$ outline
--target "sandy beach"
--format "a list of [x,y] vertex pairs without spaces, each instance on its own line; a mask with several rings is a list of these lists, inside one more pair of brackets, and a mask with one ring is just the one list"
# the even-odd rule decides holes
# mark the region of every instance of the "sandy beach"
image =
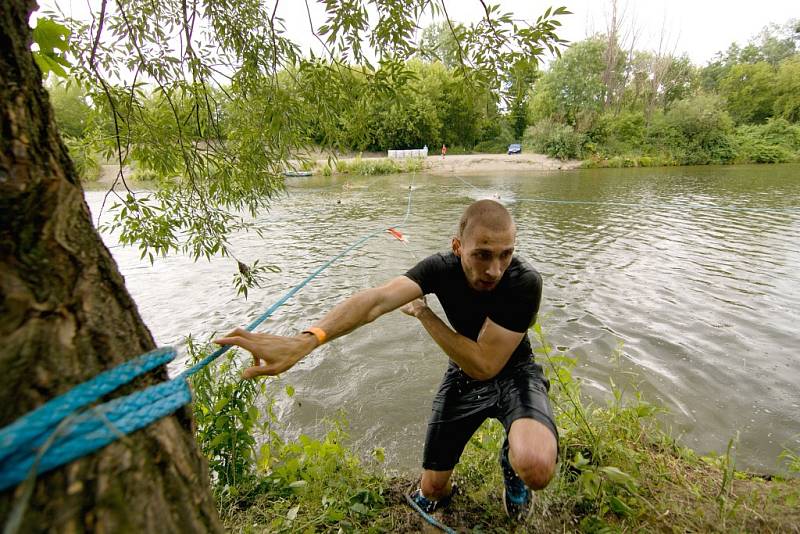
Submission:
[[428,173],[436,175],[463,174],[476,174],[489,172],[504,171],[565,170],[578,168],[582,163],[578,160],[561,161],[542,154],[531,154],[510,155],[502,154],[476,154],[462,155],[430,156],[425,161]]

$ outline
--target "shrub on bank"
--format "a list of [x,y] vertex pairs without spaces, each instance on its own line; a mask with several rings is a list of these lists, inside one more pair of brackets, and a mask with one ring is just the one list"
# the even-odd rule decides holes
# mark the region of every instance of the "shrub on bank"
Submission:
[[[552,384],[550,391],[560,435],[560,461],[556,477],[546,489],[536,494],[535,509],[525,531],[662,531],[791,530],[800,518],[800,479],[765,479],[735,471],[733,440],[725,455],[701,458],[676,443],[661,427],[654,415],[662,411],[642,399],[638,392],[627,392],[611,382],[612,395],[605,406],[593,404],[581,392],[580,380],[573,375],[577,360],[561,352],[554,352],[537,325],[534,329],[537,357]],[[416,481],[394,478],[382,472],[383,451],[377,448],[361,459],[347,445],[343,423],[334,421],[329,432],[319,440],[304,436],[292,441],[281,439],[280,424],[272,408],[270,382],[241,382],[233,353],[212,371],[201,371],[192,380],[198,444],[209,457],[217,503],[226,528],[235,532],[286,531],[332,532],[420,530],[423,521],[405,503],[402,496]],[[519,526],[504,517],[501,500],[502,482],[496,456],[505,434],[498,422],[486,422],[472,438],[454,474],[463,489],[439,519],[454,528],[478,531],[513,530]],[[800,471],[797,451],[785,451],[784,458],[790,471]],[[189,344],[194,361],[205,356]],[[265,406],[257,420],[253,406]],[[295,394],[287,385],[286,394]]]
[[140,182],[155,182],[159,180],[159,176],[156,171],[148,168],[144,168],[137,165],[133,170],[130,176],[132,180]]
[[647,124],[641,112],[623,112],[617,115],[607,114],[599,117],[586,133],[584,168],[745,163],[780,163],[800,160],[800,127],[781,118],[769,120],[765,125],[744,125],[734,128],[718,97],[710,95],[698,95],[675,103],[669,111],[655,113]]
[[481,141],[473,147],[473,153],[496,154],[502,154],[506,153],[511,142],[507,142],[503,140],[498,140]]
[[549,119],[545,119],[527,128],[523,137],[523,142],[526,146],[530,146],[533,150],[561,160],[574,159],[583,157],[586,140],[586,135],[576,132],[572,126],[557,123]]
[[764,125],[744,125],[737,128],[735,135],[738,154],[737,161],[759,163],[779,163],[793,161],[800,159],[800,125],[794,125],[783,119],[771,119]]
[[715,95],[700,94],[674,103],[668,112],[655,115],[648,130],[648,145],[669,154],[681,164],[692,165],[732,163],[736,155],[731,135],[733,131],[733,122],[725,110],[721,99]]
[[335,164],[336,173],[361,175],[365,176],[402,173],[419,172],[424,169],[424,160],[420,158],[391,159],[385,158],[364,159],[358,157],[352,160],[337,160]]
[[64,135],[62,138],[68,150],[70,158],[74,165],[77,173],[81,181],[88,182],[93,182],[99,179],[101,170],[99,159],[89,142],[83,138],[77,138]]

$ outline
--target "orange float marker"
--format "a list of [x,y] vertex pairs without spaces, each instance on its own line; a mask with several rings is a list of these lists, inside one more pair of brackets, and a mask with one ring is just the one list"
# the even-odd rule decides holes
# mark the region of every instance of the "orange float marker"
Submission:
[[390,228],[386,230],[397,239],[402,242],[407,243],[407,238],[399,231],[394,228]]

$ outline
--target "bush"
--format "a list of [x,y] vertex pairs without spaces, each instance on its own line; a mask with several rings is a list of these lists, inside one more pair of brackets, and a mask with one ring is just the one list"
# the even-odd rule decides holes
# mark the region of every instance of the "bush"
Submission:
[[353,174],[365,176],[388,174],[418,172],[424,169],[424,160],[420,158],[390,159],[384,158],[376,158],[364,159],[358,157],[353,160],[338,160],[335,165],[336,167],[336,172],[343,174]]
[[97,180],[100,175],[100,164],[97,156],[92,149],[91,145],[85,140],[67,136],[62,136],[63,140],[68,149],[69,155],[75,167],[77,173],[81,181],[86,182],[92,182]]
[[483,141],[475,145],[472,152],[479,153],[498,154],[507,152],[508,146],[510,144],[500,140],[486,140],[488,141]]
[[682,165],[731,163],[737,155],[732,137],[733,122],[723,107],[722,101],[717,96],[702,94],[676,102],[666,114],[655,115],[648,133],[648,140],[652,146],[671,155]]
[[[365,465],[347,446],[348,437],[343,418],[329,422],[330,429],[321,440],[302,435],[295,440],[285,440],[277,430],[284,432],[273,409],[273,400],[266,389],[272,382],[241,379],[241,364],[237,362],[237,350],[232,350],[219,361],[204,368],[190,379],[193,392],[193,413],[197,425],[196,439],[208,461],[214,491],[223,521],[230,527],[237,522],[249,528],[258,523],[268,531],[294,531],[298,524],[312,524],[322,531],[333,531],[339,525],[372,523],[387,503],[383,496],[387,481],[374,473],[375,462]],[[198,347],[190,337],[186,343],[193,364],[209,354],[213,347]],[[371,456],[379,465],[383,460],[383,449],[372,449]],[[290,399],[294,394],[294,388],[287,385],[284,390]],[[266,401],[263,413],[258,407],[260,399]],[[264,438],[259,447],[257,434]]]
[[75,81],[65,82],[58,81],[50,86],[48,90],[51,104],[55,114],[55,120],[62,137],[81,138],[85,136],[89,129],[92,115],[94,111],[86,102],[83,92],[79,85]]
[[505,121],[498,120],[492,129],[485,133],[491,133],[491,136],[482,140],[473,147],[473,152],[480,153],[506,153],[509,145],[518,142],[515,138],[514,134],[512,130]]
[[781,163],[790,161],[791,155],[786,149],[779,145],[771,145],[762,141],[758,141],[749,147],[748,156],[749,160],[756,163]]
[[159,179],[158,173],[152,169],[144,168],[136,166],[130,176],[132,180],[142,182],[149,182],[158,181]]
[[527,145],[532,147],[534,151],[547,154],[549,156],[563,160],[578,158],[582,156],[586,139],[584,135],[576,132],[571,126],[556,123],[550,120],[543,120],[526,130],[523,142]]
[[766,163],[778,163],[791,161],[797,158],[800,150],[800,126],[793,125],[784,119],[770,119],[765,125],[747,125],[737,128],[735,137],[738,148],[739,160],[743,162]]
[[[197,425],[196,439],[208,461],[215,492],[219,496],[244,488],[253,480],[256,468],[256,447],[255,432],[264,430],[255,401],[266,392],[266,382],[243,380],[235,358],[237,351],[231,350],[220,362],[207,366],[194,375],[190,380],[193,392],[193,414]],[[212,347],[198,347],[190,336],[186,342],[192,366],[211,353]]]
[[762,128],[764,140],[772,144],[781,145],[791,150],[800,150],[800,125],[792,124],[782,118],[770,119]]
[[625,111],[614,117],[609,117],[608,122],[607,129],[610,139],[630,148],[639,148],[642,146],[646,132],[645,118],[643,112]]

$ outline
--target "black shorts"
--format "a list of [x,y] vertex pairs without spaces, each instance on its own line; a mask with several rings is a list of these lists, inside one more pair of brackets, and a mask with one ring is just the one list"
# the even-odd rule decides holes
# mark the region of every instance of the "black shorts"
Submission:
[[496,377],[486,381],[473,380],[457,367],[450,364],[433,402],[432,415],[428,425],[423,458],[423,469],[445,471],[454,469],[468,441],[484,420],[491,417],[500,420],[508,434],[512,423],[519,418],[531,418],[547,426],[558,440],[558,435],[552,410],[548,396],[549,381],[544,377],[541,366],[532,360],[511,364]]

